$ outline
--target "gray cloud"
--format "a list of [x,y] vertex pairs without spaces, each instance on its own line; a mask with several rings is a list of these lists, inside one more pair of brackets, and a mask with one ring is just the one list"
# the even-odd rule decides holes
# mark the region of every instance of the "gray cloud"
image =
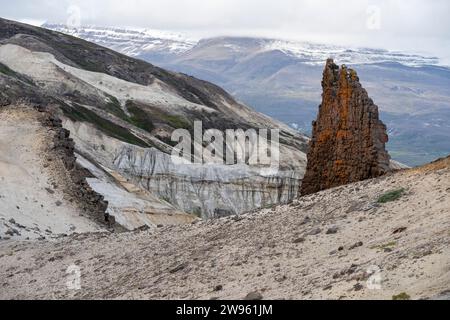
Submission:
[[126,1],[114,0],[35,0],[0,0],[0,6],[4,17],[20,20],[24,19],[65,23],[69,18],[68,8],[74,5],[80,8],[82,24],[143,27],[184,31],[203,37],[222,35],[251,35],[312,40],[351,45],[433,52],[445,58],[450,58],[450,18],[450,2],[446,0],[348,0],[344,1],[332,0],[149,0],[130,0]]

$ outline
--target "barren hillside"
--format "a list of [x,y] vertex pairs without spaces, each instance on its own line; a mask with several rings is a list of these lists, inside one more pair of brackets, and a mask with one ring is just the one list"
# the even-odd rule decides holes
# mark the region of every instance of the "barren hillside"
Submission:
[[[319,298],[332,299],[381,299],[404,298],[418,299],[435,298],[449,298],[450,280],[450,157],[421,168],[401,171],[384,177],[337,188],[300,198],[290,205],[274,207],[240,216],[144,231],[118,234],[94,233],[77,235],[54,241],[0,242],[0,298],[69,298],[206,299],[242,299],[252,292],[254,298],[275,299]],[[81,290],[68,290],[66,269],[72,265],[79,266],[81,274]]]

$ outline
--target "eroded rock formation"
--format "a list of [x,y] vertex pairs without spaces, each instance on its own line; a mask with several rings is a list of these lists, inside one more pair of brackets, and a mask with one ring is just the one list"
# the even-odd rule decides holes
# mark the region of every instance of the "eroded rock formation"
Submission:
[[120,226],[115,225],[115,219],[106,212],[108,205],[103,196],[93,190],[89,185],[86,179],[89,176],[87,171],[76,163],[75,150],[75,144],[70,136],[70,132],[62,127],[62,120],[52,114],[55,112],[46,106],[39,105],[34,108],[42,113],[41,121],[48,129],[53,132],[54,137],[52,145],[52,152],[62,160],[72,183],[69,183],[65,190],[66,194],[71,195],[81,203],[83,211],[90,213],[92,218],[101,224],[106,225],[114,229],[121,230]]
[[302,196],[330,188],[383,175],[389,170],[390,157],[385,148],[385,144],[388,140],[386,127],[379,118],[378,108],[369,97],[366,91],[361,85],[355,71],[344,66],[340,68],[329,58],[324,71],[322,84],[323,90],[322,103],[319,107],[319,113],[317,119],[313,124],[313,135],[310,145],[307,168],[301,190]]

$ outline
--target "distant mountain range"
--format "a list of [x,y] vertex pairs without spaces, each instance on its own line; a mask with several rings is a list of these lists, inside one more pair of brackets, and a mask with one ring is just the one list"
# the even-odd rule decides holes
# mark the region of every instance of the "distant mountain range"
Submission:
[[[18,189],[13,168],[28,166],[20,162],[25,155],[11,156],[12,150],[26,150],[16,141],[35,141],[38,137],[30,128],[38,116],[33,113],[35,109],[40,109],[65,129],[58,137],[74,139],[63,143],[69,153],[72,168],[76,157],[78,167],[89,177],[85,184],[108,202],[108,213],[121,227],[130,230],[144,226],[165,224],[197,217],[208,218],[239,214],[260,208],[290,202],[297,196],[306,165],[307,138],[283,123],[260,113],[237,101],[223,89],[211,83],[178,73],[168,71],[141,60],[135,59],[84,40],[56,32],[0,18],[0,106],[2,117],[0,138],[11,143],[0,142],[0,180],[7,173],[11,184],[2,183],[1,194],[17,194]],[[237,163],[230,165],[218,161],[240,150],[248,150],[242,140],[224,144],[226,150],[214,149],[214,156],[205,152],[201,158],[209,165],[194,165],[186,159],[191,153],[183,149],[184,161],[175,162],[171,155],[180,153],[171,137],[175,130],[181,129],[184,134],[183,141],[198,128],[195,121],[201,121],[203,130],[216,129],[222,133],[229,129],[279,129],[279,145],[274,170],[266,170],[262,163]],[[9,198],[7,205],[0,204],[0,215],[22,205]],[[204,143],[195,139],[189,145],[198,152],[203,150]],[[20,109],[31,121],[27,122],[10,120],[20,117]],[[31,128],[44,132],[49,121],[42,121],[45,125]],[[28,172],[37,172],[41,169],[38,162],[33,168],[27,168]],[[39,185],[34,188],[47,196],[45,186]],[[50,148],[51,139],[43,139],[43,147]],[[269,140],[259,136],[258,141],[262,147]],[[30,212],[43,209],[36,203]],[[39,152],[35,152],[30,157],[39,159]],[[235,144],[242,148],[235,149]]]
[[284,122],[303,133],[310,134],[311,122],[315,117],[321,96],[320,80],[326,58],[331,57],[339,64],[355,65],[363,84],[381,109],[381,117],[388,127],[390,136],[389,150],[394,159],[410,165],[418,165],[448,154],[450,149],[450,68],[441,65],[438,58],[379,49],[355,48],[272,39],[237,37],[224,37],[196,40],[180,34],[154,30],[114,28],[86,27],[70,29],[62,25],[45,24],[44,27],[87,40],[131,56],[145,60],[171,70],[188,74],[218,84],[226,89],[243,102],[268,115]]
[[147,52],[162,59],[181,54],[196,46],[197,40],[189,38],[181,34],[170,32],[156,30],[138,29],[111,28],[101,27],[84,27],[75,29],[59,24],[53,24],[45,23],[43,27],[77,37],[112,49],[132,57],[141,57]]
[[103,27],[87,26],[76,28],[71,28],[61,24],[45,23],[43,27],[84,39],[88,41],[103,45],[130,56],[149,58],[154,55],[161,56],[161,60],[167,60],[167,56],[184,54],[194,48],[215,45],[222,46],[231,52],[242,53],[251,49],[261,52],[280,51],[291,57],[302,60],[306,64],[323,66],[324,61],[331,56],[338,60],[343,64],[356,64],[390,62],[397,62],[408,66],[439,65],[439,58],[370,48],[358,48],[350,49],[346,47],[275,39],[253,38],[237,38],[227,37],[199,40],[181,33],[151,29]]

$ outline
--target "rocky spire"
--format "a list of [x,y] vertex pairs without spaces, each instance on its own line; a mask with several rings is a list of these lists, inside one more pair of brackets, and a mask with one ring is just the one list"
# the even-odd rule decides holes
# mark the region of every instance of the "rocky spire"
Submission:
[[324,70],[322,84],[323,90],[322,99],[317,120],[313,122],[313,135],[308,153],[308,164],[301,191],[302,195],[310,194],[326,189],[383,175],[389,170],[390,157],[385,148],[385,144],[388,140],[385,124],[379,119],[378,108],[369,97],[366,90],[362,87],[355,71],[344,66],[340,68],[334,63],[332,59],[328,59]]

